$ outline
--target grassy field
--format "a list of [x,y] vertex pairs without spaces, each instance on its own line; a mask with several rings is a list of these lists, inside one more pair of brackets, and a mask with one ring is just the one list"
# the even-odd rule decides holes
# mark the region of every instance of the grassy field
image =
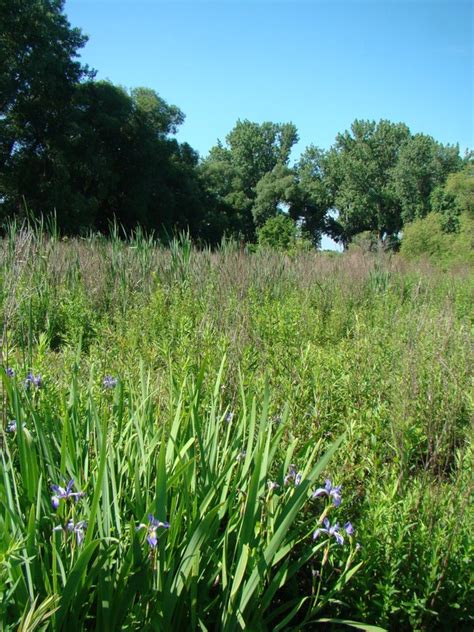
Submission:
[[116,237],[64,241],[13,228],[1,243],[0,266],[3,323],[1,373],[3,411],[0,488],[0,628],[7,630],[256,630],[345,629],[342,620],[394,630],[472,630],[472,557],[472,278],[466,270],[448,274],[425,266],[358,253],[339,255],[306,252],[291,258],[266,251],[249,255],[228,244],[217,252],[195,251],[184,237],[164,249],[138,233],[126,243]]

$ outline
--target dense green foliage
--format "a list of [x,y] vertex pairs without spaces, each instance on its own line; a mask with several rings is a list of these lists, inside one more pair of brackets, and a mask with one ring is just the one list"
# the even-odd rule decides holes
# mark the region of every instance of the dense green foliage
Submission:
[[474,214],[474,164],[470,162],[459,172],[450,174],[447,179],[445,187],[447,193],[453,196],[456,205],[457,205],[461,212],[465,211],[472,217]]
[[[293,165],[290,157],[299,137],[295,124],[241,120],[204,158],[175,136],[186,115],[145,86],[128,90],[100,80],[77,59],[87,38],[67,22],[63,0],[0,0],[0,303],[1,307],[0,378],[2,397],[0,500],[0,628],[7,630],[84,630],[298,630],[326,626],[335,630],[355,623],[366,630],[472,630],[472,601],[472,274],[474,262],[474,176],[472,156],[398,123],[357,120],[326,150],[310,144]],[[314,252],[325,233],[349,249],[343,254]]]
[[87,234],[96,231],[106,234],[115,219],[128,233],[138,226],[165,239],[179,230],[187,230],[195,242],[215,246],[225,237],[256,244],[261,226],[284,211],[317,247],[324,232],[347,247],[360,232],[371,232],[383,249],[396,249],[401,228],[433,211],[444,214],[443,231],[459,232],[458,213],[472,207],[472,163],[469,156],[462,160],[457,146],[444,146],[425,134],[412,134],[404,123],[356,120],[347,131],[337,135],[334,145],[326,151],[310,144],[295,164],[290,163],[292,150],[299,139],[295,124],[238,120],[223,142],[219,141],[202,160],[189,145],[173,138],[184,119],[184,113],[150,89],[141,87],[128,91],[104,81],[94,81],[94,73],[77,60],[87,38],[64,17],[64,0],[0,0],[0,218],[54,216],[63,235]]
[[403,221],[412,221],[413,219],[425,217],[431,210],[431,196],[436,187],[444,183],[449,173],[460,169],[462,164],[457,147],[443,146],[432,138],[422,134],[416,134],[401,148],[397,163],[394,170],[395,189],[398,195],[402,210],[401,214]]
[[382,121],[378,124],[367,121],[354,121],[351,130],[337,136],[335,145],[328,154],[326,171],[334,193],[334,203],[339,212],[339,216],[333,227],[334,236],[347,244],[356,233],[367,230],[374,231],[381,240],[385,235],[397,233],[401,226],[400,213],[400,200],[394,193],[393,171],[399,160],[399,153],[403,145],[409,142],[410,132],[405,125]]
[[455,265],[465,264],[473,266],[474,262],[474,167],[473,163],[467,163],[462,170],[448,176],[444,185],[439,185],[432,191],[431,198],[432,212],[406,225],[403,232],[401,252],[403,256],[409,259],[429,258],[432,262],[445,267]]
[[[0,478],[0,620],[4,628],[28,630],[52,612],[52,629],[62,629],[73,619],[77,629],[209,629],[300,629],[304,621],[341,618],[398,630],[473,629],[470,586],[472,551],[472,427],[471,280],[424,266],[422,272],[398,259],[362,254],[356,250],[333,257],[308,251],[291,257],[265,251],[249,255],[227,243],[217,252],[193,250],[188,239],[174,240],[166,251],[138,231],[127,242],[98,238],[61,240],[14,230],[1,244],[0,268],[3,334],[1,382],[3,386],[2,474]],[[351,520],[356,534],[342,545],[324,535],[311,539],[325,511],[333,523]],[[84,491],[77,503],[63,498],[56,512],[51,508],[51,484],[63,485],[74,477],[73,492]],[[342,506],[309,495],[326,478],[342,486]],[[159,546],[150,549],[140,525],[150,513],[171,527],[157,527]],[[291,463],[302,475],[302,485],[283,484]],[[78,531],[60,530],[72,518]],[[320,460],[340,440],[330,460]],[[41,387],[32,380],[41,374]]]
[[258,232],[258,242],[261,246],[273,248],[274,250],[288,251],[296,245],[297,237],[297,229],[293,220],[285,214],[280,214],[268,219]]
[[93,74],[74,60],[87,39],[76,28],[72,30],[62,12],[64,2],[60,0],[1,0],[0,5],[0,88],[0,182],[1,218],[29,213],[36,216],[56,214],[59,227],[64,233],[78,233],[90,230],[108,231],[110,220],[116,217],[127,230],[140,223],[144,228],[171,232],[173,228],[188,227],[197,238],[203,225],[204,193],[199,183],[196,168],[198,157],[190,147],[170,138],[184,119],[184,114],[176,107],[168,104],[152,90],[140,88],[128,92],[107,82],[93,82]]
[[406,226],[402,240],[401,253],[405,258],[412,259],[429,258],[432,262],[446,266],[461,264],[474,264],[474,219],[464,212],[457,220],[457,231],[447,232],[444,228],[443,215],[439,213],[431,213],[424,218],[417,220]]

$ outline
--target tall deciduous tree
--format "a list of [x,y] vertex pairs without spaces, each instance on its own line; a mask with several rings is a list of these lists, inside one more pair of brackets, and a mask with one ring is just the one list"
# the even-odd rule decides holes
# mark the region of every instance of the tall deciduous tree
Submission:
[[172,231],[174,227],[188,228],[197,235],[203,204],[203,194],[196,171],[198,156],[187,144],[180,144],[170,136],[184,119],[184,114],[175,106],[167,104],[156,92],[145,88],[136,88],[129,94],[123,89],[106,82],[91,81],[80,85],[76,90],[70,136],[64,139],[58,162],[64,166],[63,179],[57,178],[51,194],[61,190],[61,197],[56,201],[61,228],[75,233],[82,228],[92,228],[106,231],[110,222],[115,218],[128,230],[138,223],[145,228]]
[[184,120],[184,114],[175,106],[168,104],[154,90],[138,87],[129,93],[109,83],[92,81],[92,73],[77,61],[78,52],[87,40],[79,30],[71,28],[63,12],[64,2],[60,0],[0,0],[0,99],[0,202],[4,216],[18,211],[24,200],[32,213],[56,213],[60,228],[67,233],[90,229],[106,230],[114,217],[128,229],[140,222],[144,227],[172,231],[174,227],[188,228],[199,235],[204,197],[196,169],[198,156],[188,145],[181,145],[170,137]]
[[289,160],[291,149],[298,140],[296,127],[292,123],[278,124],[267,122],[260,124],[246,120],[242,121],[239,120],[226,139],[233,165],[237,168],[240,173],[246,194],[251,198],[254,193],[255,187],[261,178],[278,164],[287,165]]
[[328,223],[328,230],[334,238],[345,244],[349,243],[355,234],[367,230],[376,232],[380,239],[397,233],[401,226],[401,213],[400,204],[393,187],[393,171],[402,147],[411,136],[408,127],[401,123],[395,124],[385,120],[379,122],[356,120],[348,131],[337,135],[336,141],[325,159],[325,173],[327,184],[332,192],[334,206],[338,213],[338,218]]
[[327,174],[327,154],[321,149],[311,144],[303,153],[296,166],[299,188],[299,203],[292,206],[290,212],[294,219],[300,221],[302,229],[312,240],[315,245],[319,245],[321,237],[327,226],[328,214],[334,203],[334,195],[329,185]]
[[45,188],[54,166],[50,159],[50,155],[59,138],[63,137],[69,124],[69,118],[72,96],[79,81],[91,73],[77,61],[78,52],[87,39],[79,29],[72,29],[63,12],[64,0],[0,0],[0,192],[4,205],[17,206],[24,195],[28,199],[34,188],[40,192]]
[[262,176],[255,187],[256,196],[252,209],[252,213],[256,227],[261,227],[268,219],[277,215],[279,209],[285,208],[289,212],[297,207],[299,210],[301,197],[297,176],[295,171],[282,163],[278,163],[273,169]]
[[214,200],[214,213],[219,224],[228,232],[242,235],[245,239],[255,240],[255,228],[265,222],[266,218],[276,213],[279,203],[286,203],[291,189],[294,176],[288,168],[291,149],[298,139],[296,127],[292,123],[278,124],[267,122],[260,124],[246,120],[239,121],[227,136],[225,145],[219,142],[211,151],[201,167],[201,172],[206,184],[209,196]]
[[462,212],[467,212],[474,219],[474,162],[471,156],[467,161],[462,170],[456,173],[449,174],[447,179],[445,188],[448,194],[454,196],[456,202]]
[[416,134],[401,148],[399,157],[393,172],[394,190],[400,202],[403,222],[408,222],[425,216],[432,210],[431,201],[432,194],[437,186],[443,185],[449,173],[460,170],[462,163],[458,146],[445,146],[437,142],[430,136],[422,134]]

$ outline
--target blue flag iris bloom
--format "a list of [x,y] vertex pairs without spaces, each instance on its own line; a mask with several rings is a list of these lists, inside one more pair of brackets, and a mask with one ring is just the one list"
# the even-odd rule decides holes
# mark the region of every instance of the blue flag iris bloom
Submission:
[[154,549],[158,543],[157,530],[160,528],[165,529],[169,529],[170,525],[168,522],[164,522],[157,519],[152,514],[148,515],[149,524],[147,525],[141,523],[137,528],[138,531],[144,528],[147,530],[147,535],[146,539],[150,547]]
[[330,479],[326,479],[325,486],[317,489],[312,495],[312,499],[322,496],[326,496],[333,501],[334,506],[337,507],[341,504],[342,500],[341,493],[341,486],[333,486]]
[[74,484],[74,479],[71,479],[67,484],[65,488],[61,487],[57,485],[51,485],[51,490],[56,493],[51,497],[51,501],[53,509],[56,510],[59,506],[61,499],[66,500],[72,499],[76,502],[82,497],[84,496],[84,492],[81,491],[75,492],[72,491]]

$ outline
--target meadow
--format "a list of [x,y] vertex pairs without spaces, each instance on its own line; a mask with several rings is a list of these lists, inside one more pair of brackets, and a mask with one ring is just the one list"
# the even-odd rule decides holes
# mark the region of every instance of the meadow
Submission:
[[1,301],[3,324],[1,356],[2,410],[0,497],[0,628],[6,630],[256,630],[348,629],[352,624],[366,630],[472,630],[472,556],[472,275],[467,269],[445,271],[392,256],[350,251],[341,255],[313,252],[288,255],[263,250],[250,254],[225,241],[216,251],[194,249],[186,235],[175,239],[165,248],[138,231],[129,237],[61,239],[44,231],[12,225],[0,244]]

